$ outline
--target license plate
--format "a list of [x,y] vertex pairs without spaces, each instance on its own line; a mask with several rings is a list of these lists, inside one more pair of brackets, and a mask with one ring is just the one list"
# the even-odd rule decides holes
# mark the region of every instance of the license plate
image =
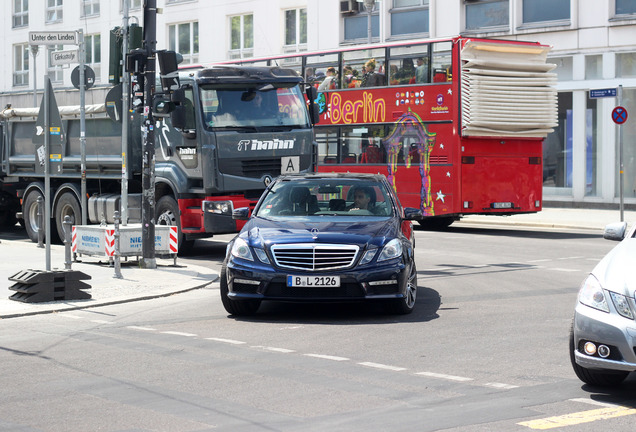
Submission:
[[340,276],[301,276],[287,275],[287,287],[340,287]]
[[511,202],[496,202],[491,206],[495,209],[509,209],[513,208],[513,203]]

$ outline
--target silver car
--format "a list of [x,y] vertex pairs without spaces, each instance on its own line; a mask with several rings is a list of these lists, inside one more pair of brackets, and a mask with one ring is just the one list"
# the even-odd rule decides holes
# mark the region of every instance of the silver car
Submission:
[[620,384],[631,371],[636,371],[636,272],[632,270],[636,264],[636,225],[627,233],[627,224],[623,222],[609,225],[605,229],[604,238],[621,242],[608,253],[596,266],[583,282],[580,288],[570,336],[570,357],[575,374],[585,383],[598,386],[610,386]]

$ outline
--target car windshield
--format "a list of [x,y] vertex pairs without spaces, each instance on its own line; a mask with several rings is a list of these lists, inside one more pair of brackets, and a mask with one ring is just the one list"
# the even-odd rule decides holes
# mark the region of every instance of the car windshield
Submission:
[[266,194],[254,215],[262,217],[297,216],[319,216],[338,215],[350,217],[378,216],[385,217],[392,216],[394,211],[390,196],[384,184],[380,182],[355,179],[333,178],[319,178],[315,179],[309,179],[282,181],[277,182]]
[[259,88],[251,87],[243,87],[219,88],[212,85],[203,85],[200,89],[206,128],[213,129],[230,129],[276,127],[297,127],[305,128],[310,127],[304,98],[298,86],[278,88],[268,85]]

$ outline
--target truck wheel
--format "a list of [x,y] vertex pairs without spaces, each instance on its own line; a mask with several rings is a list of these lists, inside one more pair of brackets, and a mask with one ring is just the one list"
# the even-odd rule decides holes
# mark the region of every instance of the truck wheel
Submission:
[[156,225],[177,226],[178,230],[178,247],[179,253],[185,252],[193,246],[194,241],[192,240],[187,241],[181,230],[180,218],[180,214],[177,202],[172,196],[164,196],[159,199],[156,205]]
[[[27,195],[23,202],[23,214],[25,229],[29,238],[33,242],[38,242],[38,232],[40,228],[37,213],[38,215],[38,207],[37,200],[39,196],[44,200],[43,196],[38,190],[34,190]],[[44,212],[44,206],[42,206],[42,212]],[[44,215],[41,219],[44,220]]]
[[70,192],[64,192],[58,200],[55,211],[55,221],[58,235],[61,240],[64,241],[65,236],[63,223],[65,216],[69,215],[73,226],[81,222],[81,207],[74,193]]

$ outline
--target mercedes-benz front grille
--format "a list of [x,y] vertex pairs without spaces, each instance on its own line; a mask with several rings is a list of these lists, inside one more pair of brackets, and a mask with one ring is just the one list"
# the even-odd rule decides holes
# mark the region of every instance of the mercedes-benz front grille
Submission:
[[295,269],[307,271],[320,271],[327,270],[342,269],[350,267],[354,264],[359,248],[358,246],[348,245],[320,244],[307,244],[277,245],[272,246],[272,252],[276,265],[282,268]]

